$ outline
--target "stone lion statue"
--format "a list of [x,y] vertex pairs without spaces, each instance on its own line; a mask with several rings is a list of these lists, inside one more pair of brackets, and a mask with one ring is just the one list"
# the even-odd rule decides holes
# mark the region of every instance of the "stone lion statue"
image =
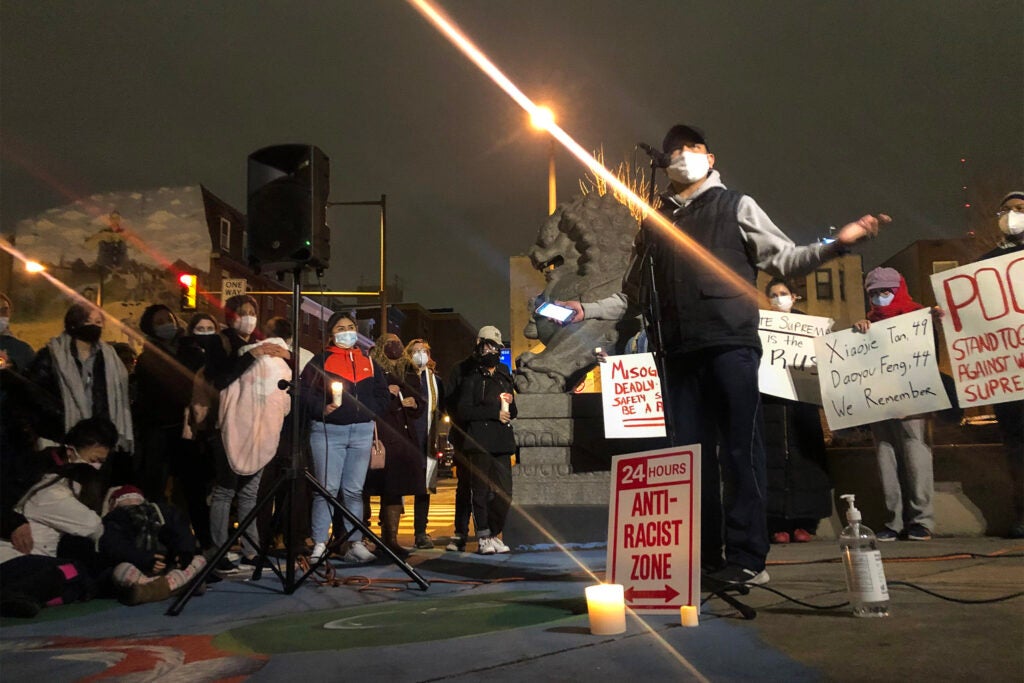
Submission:
[[[610,194],[589,193],[561,206],[542,226],[535,242],[528,252],[533,265],[544,273],[547,284],[541,296],[530,305],[532,311],[543,301],[568,300],[595,301],[620,291],[638,226],[629,209]],[[641,326],[638,317],[621,321],[585,320],[581,323],[564,326],[534,313],[524,332],[527,338],[540,340],[546,348],[539,353],[524,353],[517,360],[516,389],[523,393],[553,393],[572,391],[595,364],[594,347],[601,347],[609,353],[617,352]]]

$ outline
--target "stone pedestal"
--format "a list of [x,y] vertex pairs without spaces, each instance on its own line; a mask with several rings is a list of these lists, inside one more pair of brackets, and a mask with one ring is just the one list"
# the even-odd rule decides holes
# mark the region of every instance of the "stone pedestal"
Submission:
[[520,448],[518,465],[513,468],[514,505],[506,525],[505,536],[507,542],[515,544],[551,543],[548,533],[560,542],[582,543],[606,541],[611,456],[665,447],[664,439],[605,439],[600,394],[554,394],[519,394],[516,399],[519,412],[514,425],[517,443]]

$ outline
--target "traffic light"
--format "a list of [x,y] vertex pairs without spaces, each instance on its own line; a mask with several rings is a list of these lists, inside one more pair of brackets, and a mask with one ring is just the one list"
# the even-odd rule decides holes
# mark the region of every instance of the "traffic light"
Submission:
[[180,288],[180,309],[183,311],[195,310],[197,301],[197,289],[198,279],[196,275],[192,274],[181,274],[178,279]]

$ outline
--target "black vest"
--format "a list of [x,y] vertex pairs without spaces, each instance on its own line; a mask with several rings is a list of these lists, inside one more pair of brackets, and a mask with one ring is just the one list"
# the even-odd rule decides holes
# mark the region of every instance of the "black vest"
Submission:
[[[757,328],[759,319],[756,299],[727,280],[704,260],[693,254],[676,239],[654,225],[646,229],[647,242],[654,257],[654,277],[660,300],[660,311],[665,351],[671,355],[686,353],[712,347],[741,346],[761,349]],[[678,228],[754,288],[758,271],[748,255],[737,218],[737,206],[743,194],[722,188],[713,188],[702,194],[684,208],[676,208],[671,202],[663,210]]]

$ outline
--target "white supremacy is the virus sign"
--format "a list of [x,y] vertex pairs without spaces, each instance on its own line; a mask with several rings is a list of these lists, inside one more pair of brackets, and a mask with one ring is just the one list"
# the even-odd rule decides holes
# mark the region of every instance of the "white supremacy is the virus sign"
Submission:
[[931,275],[935,298],[947,313],[941,321],[961,407],[987,405],[1024,398],[1024,252],[1015,252]]
[[831,318],[763,310],[760,312],[759,333],[763,349],[758,375],[759,389],[764,394],[820,405],[821,401],[814,345],[814,339],[831,331],[834,322]]
[[823,408],[830,428],[835,430],[949,408],[950,404],[942,383],[936,361],[932,316],[928,308],[873,323],[865,334],[851,329],[816,338],[815,343]]

